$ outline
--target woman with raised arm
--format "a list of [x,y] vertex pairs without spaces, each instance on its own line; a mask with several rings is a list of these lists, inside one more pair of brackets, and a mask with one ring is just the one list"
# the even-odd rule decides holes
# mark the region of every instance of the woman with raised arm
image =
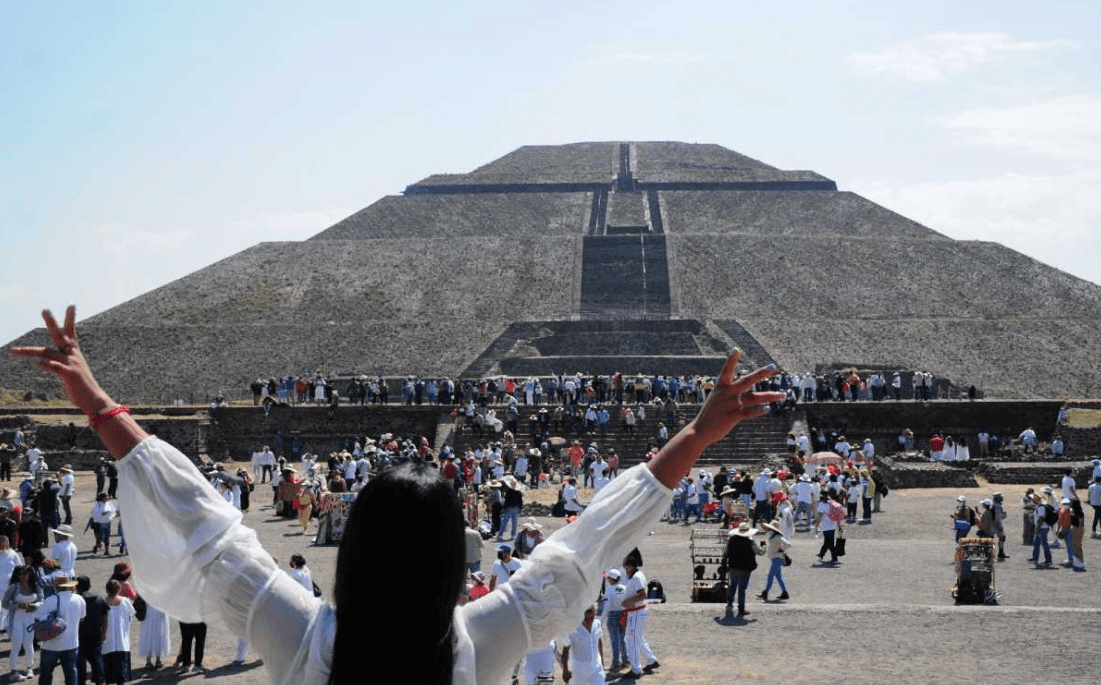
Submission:
[[[108,450],[119,460],[123,508],[128,514],[128,533],[136,587],[148,601],[183,621],[198,622],[217,614],[261,654],[274,684],[356,684],[388,662],[398,666],[404,680],[420,683],[498,683],[508,677],[516,661],[531,648],[573,628],[588,602],[597,594],[604,569],[615,565],[642,539],[668,507],[672,488],[708,446],[720,440],[738,423],[764,414],[768,403],[781,401],[784,393],[753,391],[755,385],[775,372],[768,367],[734,378],[739,351],[730,354],[715,386],[695,419],[668,442],[650,463],[629,469],[600,492],[577,521],[546,539],[506,586],[474,603],[457,606],[466,571],[462,510],[451,486],[426,464],[409,464],[387,472],[363,487],[352,509],[338,555],[333,605],[321,602],[276,566],[250,529],[241,524],[241,514],[221,498],[181,452],[145,432],[97,383],[77,343],[74,307],[69,307],[61,326],[48,310],[42,313],[53,346],[13,348],[12,354],[33,359],[60,378],[72,403],[86,414]],[[417,541],[419,567],[440,580],[403,593],[377,593],[373,581],[389,576],[412,540]],[[399,525],[389,525],[397,509],[406,512]]]

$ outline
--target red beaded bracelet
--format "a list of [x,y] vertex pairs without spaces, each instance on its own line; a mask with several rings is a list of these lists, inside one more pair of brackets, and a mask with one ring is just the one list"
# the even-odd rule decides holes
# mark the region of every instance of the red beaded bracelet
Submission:
[[120,414],[125,413],[129,414],[131,410],[127,407],[122,405],[117,405],[109,409],[101,411],[89,419],[90,427],[94,430],[98,430],[101,425],[111,418]]

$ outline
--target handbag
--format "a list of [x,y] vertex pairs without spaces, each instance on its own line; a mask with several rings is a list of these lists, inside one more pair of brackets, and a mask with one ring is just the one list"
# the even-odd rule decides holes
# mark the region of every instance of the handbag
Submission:
[[33,631],[36,639],[40,642],[44,642],[55,639],[63,633],[67,626],[66,622],[59,616],[60,603],[60,599],[58,595],[54,595],[57,602],[57,608],[49,613],[44,619],[35,619],[33,626]]
[[836,539],[834,548],[836,556],[840,557],[846,555],[846,538],[840,537]]
[[789,566],[793,563],[791,557],[785,553],[783,555],[783,565],[785,566]]

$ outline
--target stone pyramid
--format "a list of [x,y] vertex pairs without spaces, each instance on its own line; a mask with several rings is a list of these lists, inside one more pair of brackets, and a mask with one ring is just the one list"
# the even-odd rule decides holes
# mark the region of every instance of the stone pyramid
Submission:
[[[598,143],[523,147],[467,174],[434,175],[407,187],[403,195],[385,197],[306,241],[262,243],[82,322],[83,343],[106,387],[132,401],[202,400],[219,392],[243,398],[250,379],[288,374],[466,376],[560,372],[714,373],[729,346],[742,345],[755,363],[774,361],[791,372],[847,364],[870,369],[926,370],[961,385],[976,385],[989,397],[1101,396],[1097,331],[1101,322],[1101,288],[994,243],[954,240],[847,191],[813,171],[784,171],[716,145],[668,142]],[[60,392],[34,368],[0,354],[0,386],[49,394]],[[11,344],[42,341],[41,330],[31,332]]]

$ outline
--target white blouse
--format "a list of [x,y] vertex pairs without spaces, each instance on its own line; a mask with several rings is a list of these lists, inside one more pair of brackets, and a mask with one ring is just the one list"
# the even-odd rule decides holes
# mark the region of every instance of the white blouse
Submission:
[[123,597],[118,605],[108,605],[108,616],[107,629],[102,647],[103,654],[122,651],[130,652],[130,634],[131,620],[137,614],[130,600]]
[[[324,685],[328,678],[336,629],[336,612],[276,566],[251,529],[241,524],[241,513],[228,504],[177,449],[153,436],[139,444],[119,462],[122,508],[129,512],[126,531],[133,563],[133,584],[149,603],[186,622],[200,622],[220,615],[231,631],[246,638],[263,659],[274,685]],[[642,464],[625,472],[597,494],[582,516],[541,543],[509,583],[476,602],[455,607],[455,638],[454,684],[501,682],[529,647],[566,635],[576,627],[586,607],[596,598],[604,570],[617,564],[644,537],[668,507],[672,494]]]

